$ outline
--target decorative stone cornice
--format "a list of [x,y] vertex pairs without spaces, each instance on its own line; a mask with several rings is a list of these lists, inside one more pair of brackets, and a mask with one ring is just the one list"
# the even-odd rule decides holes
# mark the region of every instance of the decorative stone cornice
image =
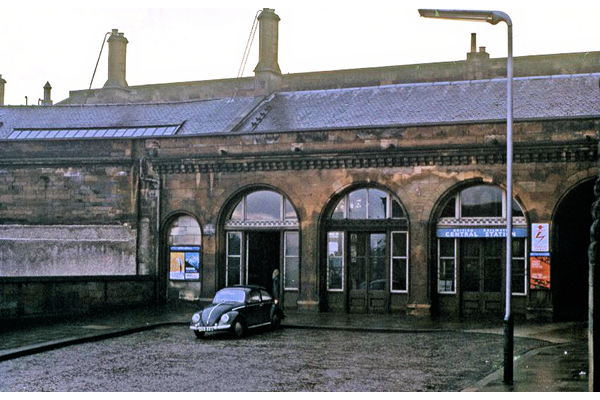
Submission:
[[[155,169],[162,175],[169,174],[202,173],[214,172],[221,173],[235,173],[267,171],[346,169],[387,168],[426,166],[496,165],[505,163],[505,149],[499,145],[487,147],[458,146],[453,148],[435,148],[412,150],[397,149],[355,153],[289,154],[263,154],[252,156],[233,156],[218,159],[213,157],[154,159],[152,163]],[[556,144],[515,144],[514,163],[518,164],[537,163],[556,163],[595,162],[598,158],[598,151],[596,142],[587,141]]]

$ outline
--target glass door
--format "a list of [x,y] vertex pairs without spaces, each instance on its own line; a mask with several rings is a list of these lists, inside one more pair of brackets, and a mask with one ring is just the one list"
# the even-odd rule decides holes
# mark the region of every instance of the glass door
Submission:
[[389,291],[387,279],[387,265],[386,260],[387,248],[386,233],[349,233],[348,268],[348,308],[350,313],[386,313],[387,295]]
[[464,315],[500,314],[502,310],[503,260],[505,239],[466,239],[460,241],[460,248],[461,278],[460,285],[462,296],[462,310]]

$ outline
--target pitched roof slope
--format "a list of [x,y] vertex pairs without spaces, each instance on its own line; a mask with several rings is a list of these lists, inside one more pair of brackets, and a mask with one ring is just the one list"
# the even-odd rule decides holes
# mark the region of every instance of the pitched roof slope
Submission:
[[[251,97],[170,103],[33,107],[0,107],[0,139],[5,139],[16,129],[108,128],[182,125],[176,135],[201,135],[230,133],[233,126],[237,132],[263,132],[372,127],[467,123],[501,121],[506,119],[506,79],[433,83],[403,84],[356,88],[286,92],[276,93],[255,108],[255,99]],[[600,73],[519,78],[514,79],[514,120],[561,119],[585,117],[600,117]]]
[[[490,80],[388,85],[388,86],[278,93],[273,96],[246,119],[240,130],[261,132],[282,131],[398,125],[415,125],[468,123],[506,120],[506,79]],[[516,78],[513,84],[514,102],[514,116],[516,120],[571,118],[591,116],[600,116],[600,95],[599,84],[600,74],[585,74],[538,77]]]

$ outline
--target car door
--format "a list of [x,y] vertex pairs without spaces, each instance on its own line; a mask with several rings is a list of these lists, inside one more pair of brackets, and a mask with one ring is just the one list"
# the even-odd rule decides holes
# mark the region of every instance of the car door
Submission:
[[260,315],[261,323],[271,323],[271,311],[273,307],[274,302],[272,296],[265,290],[261,290],[262,303],[260,309]]
[[250,292],[247,303],[246,310],[246,320],[248,327],[252,327],[261,323],[261,297],[260,290],[255,289]]

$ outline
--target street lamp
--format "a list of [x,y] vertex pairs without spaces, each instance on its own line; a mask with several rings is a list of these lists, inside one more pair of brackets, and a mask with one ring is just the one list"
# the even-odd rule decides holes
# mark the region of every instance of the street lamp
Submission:
[[513,384],[514,321],[511,313],[511,292],[512,246],[512,178],[513,144],[512,132],[513,124],[513,102],[512,85],[513,81],[512,32],[512,21],[506,13],[498,11],[452,10],[418,9],[419,13],[422,17],[438,19],[444,19],[487,22],[493,25],[503,21],[507,23],[508,31],[507,81],[507,152],[506,159],[507,181],[506,212],[506,281],[504,329],[504,383]]

